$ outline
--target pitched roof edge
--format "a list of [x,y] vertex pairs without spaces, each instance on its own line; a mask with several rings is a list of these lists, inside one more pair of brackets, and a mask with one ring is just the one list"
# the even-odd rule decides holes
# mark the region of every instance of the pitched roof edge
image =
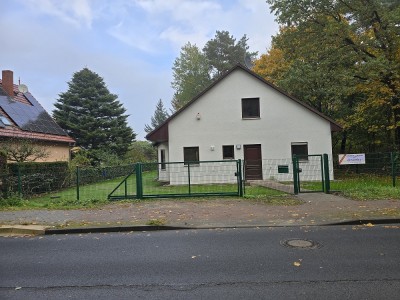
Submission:
[[57,142],[73,144],[77,142],[74,139],[69,136],[54,135],[42,133],[33,132],[29,132],[18,129],[12,130],[8,129],[0,128],[0,138],[14,138],[31,139],[52,142]]
[[160,125],[153,130],[144,137],[150,141],[152,136],[158,131],[165,126],[168,126],[169,121],[170,121],[183,111],[194,102],[206,93],[225,78],[230,74],[237,69],[241,69],[274,89],[306,108],[312,112],[318,115],[324,119],[330,122],[331,126],[331,131],[338,131],[342,130],[342,126],[338,123],[324,114],[307,104],[294,97],[275,85],[265,79],[251,70],[239,63],[213,81],[210,85],[197,95],[190,101],[177,111],[173,114]]

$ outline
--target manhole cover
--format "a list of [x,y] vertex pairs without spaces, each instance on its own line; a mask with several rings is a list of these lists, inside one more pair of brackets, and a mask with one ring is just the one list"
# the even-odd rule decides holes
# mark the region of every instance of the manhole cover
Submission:
[[281,245],[286,246],[284,247],[294,248],[307,249],[311,249],[320,248],[321,246],[321,245],[315,242],[310,240],[300,239],[291,239],[287,240],[281,241]]

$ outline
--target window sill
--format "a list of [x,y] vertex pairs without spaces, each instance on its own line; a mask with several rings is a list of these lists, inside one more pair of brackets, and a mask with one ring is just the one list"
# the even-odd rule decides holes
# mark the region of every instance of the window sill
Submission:
[[184,167],[188,167],[190,164],[190,167],[198,167],[201,165],[198,163],[191,163],[189,164],[184,164]]
[[258,120],[262,118],[259,117],[242,117],[242,120]]

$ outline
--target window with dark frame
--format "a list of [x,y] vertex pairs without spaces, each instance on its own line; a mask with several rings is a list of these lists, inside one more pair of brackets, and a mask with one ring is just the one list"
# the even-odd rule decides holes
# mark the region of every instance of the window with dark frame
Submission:
[[243,98],[242,101],[242,117],[243,119],[250,118],[260,118],[260,105],[259,98]]
[[234,146],[232,145],[224,145],[223,148],[223,159],[234,159]]
[[295,155],[298,157],[299,161],[308,161],[308,143],[306,142],[301,142],[297,143],[292,143],[291,146],[292,156]]
[[184,162],[186,166],[190,161],[191,165],[195,164],[198,165],[199,163],[199,147],[184,147]]
[[160,152],[161,169],[162,170],[166,170],[165,157],[165,149],[161,149]]

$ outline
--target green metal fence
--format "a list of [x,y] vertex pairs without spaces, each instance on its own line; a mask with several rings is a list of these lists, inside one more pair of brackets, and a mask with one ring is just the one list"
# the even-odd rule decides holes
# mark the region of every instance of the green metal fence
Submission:
[[[330,181],[329,160],[327,154],[319,154],[317,155],[305,155],[301,156],[293,155],[293,175],[294,193],[296,194],[300,193],[321,192],[330,193]],[[316,188],[311,190],[303,187],[304,182],[310,182],[311,180]],[[319,183],[319,188],[318,185],[318,181]]]
[[0,198],[14,197],[16,196],[27,199],[38,196],[49,195],[53,198],[61,198],[65,200],[98,199],[106,199],[109,193],[121,180],[125,176],[135,169],[133,164],[129,165],[108,167],[78,167],[70,168],[67,163],[63,164],[52,164],[46,163],[45,167],[40,167],[40,163],[31,164],[9,164],[6,169],[0,172]]
[[137,163],[134,171],[127,175],[111,192],[108,196],[109,200],[128,199],[159,198],[182,197],[221,196],[243,196],[242,165],[241,160],[226,160],[222,161],[181,162],[157,163]]
[[[129,199],[208,196],[242,196],[244,192],[243,177],[244,173],[242,160],[225,160],[223,161],[207,161],[186,163],[182,162],[166,163],[142,163],[109,167],[76,167],[72,168],[66,163],[44,164],[10,164],[0,170],[0,198],[17,197],[27,199],[38,196],[72,201],[90,199]],[[297,164],[303,171],[299,173],[300,181],[297,192],[310,190],[330,192],[331,186],[333,191],[342,191],[345,184],[353,184],[361,189],[366,189],[375,186],[392,186],[397,188],[400,174],[400,153],[392,153],[376,153],[366,154],[366,163],[361,165],[339,165],[337,156],[333,157],[333,161],[322,163],[327,166],[334,166],[334,181],[329,180],[326,172],[322,174],[320,156],[314,164],[314,158]],[[282,160],[262,160],[263,181],[268,183],[268,187],[282,190],[282,186],[291,186],[292,179],[296,177],[295,167],[290,159]]]
[[381,184],[396,186],[400,172],[400,153],[396,152],[390,152],[386,153],[365,153],[365,164],[359,164],[339,165],[338,157],[334,157],[333,164],[334,164],[335,178],[339,180],[342,179],[356,178],[360,180],[370,181],[372,176],[383,183]]

